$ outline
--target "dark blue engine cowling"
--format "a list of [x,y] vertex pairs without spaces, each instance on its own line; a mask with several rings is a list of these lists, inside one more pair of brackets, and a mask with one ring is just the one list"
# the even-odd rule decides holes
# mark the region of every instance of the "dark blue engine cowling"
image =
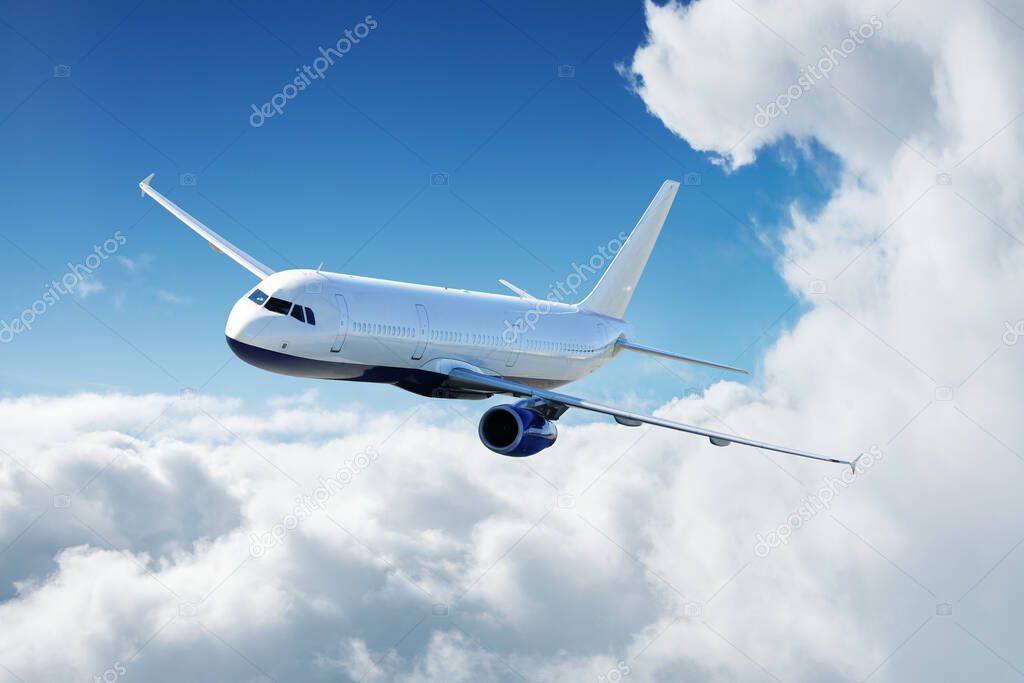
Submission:
[[533,410],[523,406],[521,403],[499,405],[491,408],[481,418],[478,430],[481,441],[489,449],[497,453],[509,456],[518,457],[533,455],[553,444],[558,436],[555,424]]

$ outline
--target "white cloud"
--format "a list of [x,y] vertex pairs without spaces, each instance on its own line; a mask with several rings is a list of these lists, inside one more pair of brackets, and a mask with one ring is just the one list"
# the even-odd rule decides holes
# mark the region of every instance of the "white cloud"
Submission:
[[147,269],[151,264],[153,260],[152,254],[146,253],[142,253],[133,258],[123,255],[117,255],[117,262],[126,270],[133,273],[139,271]]
[[[90,395],[0,400],[0,596],[0,669],[24,680],[90,678],[121,663],[131,679],[288,680],[618,680],[860,680],[1017,679],[1021,669],[1022,547],[1022,347],[1002,341],[1006,323],[1024,319],[1019,181],[1024,103],[1018,76],[1024,46],[1020,31],[988,3],[899,3],[817,2],[800,8],[775,0],[702,0],[689,6],[647,6],[650,37],[630,65],[648,108],[691,144],[743,166],[778,139],[818,140],[841,159],[845,168],[835,195],[816,216],[793,210],[779,271],[809,310],[768,352],[757,385],[717,384],[702,396],[676,399],[658,413],[842,455],[878,445],[883,458],[818,514],[796,522],[789,542],[758,558],[756,536],[777,527],[840,470],[736,447],[719,449],[677,433],[599,423],[563,428],[558,445],[527,461],[494,456],[475,440],[476,404],[432,403],[409,415],[326,409],[314,394],[251,405],[205,397]],[[755,110],[795,80],[802,65],[876,13],[885,27],[767,127],[753,126]],[[251,540],[280,524],[327,476],[370,446],[381,455],[259,557],[250,556]]]
[[155,290],[155,294],[159,300],[176,305],[183,305],[191,303],[191,299],[162,289]]
[[[614,667],[610,654],[592,654],[587,639],[595,633],[621,645],[658,615],[661,588],[649,586],[639,566],[574,516],[577,510],[556,507],[557,482],[569,476],[595,478],[610,462],[582,456],[584,446],[620,431],[606,424],[565,430],[566,460],[551,459],[543,479],[515,460],[495,457],[478,444],[473,427],[441,404],[403,415],[367,415],[315,408],[308,395],[297,398],[305,417],[282,398],[256,415],[236,402],[189,396],[78,395],[65,398],[24,397],[0,402],[0,416],[13,427],[1,437],[0,512],[5,520],[0,545],[4,547],[2,620],[13,627],[0,646],[0,662],[19,677],[90,677],[121,662],[130,675],[151,680],[198,669],[231,680],[244,679],[260,668],[279,678],[307,679],[339,670],[387,680],[505,680],[514,670],[563,672],[567,681],[589,666]],[[370,445],[381,455],[285,534],[282,543],[253,558],[252,539],[280,524],[306,495]],[[598,608],[593,596],[614,596],[616,619],[580,625],[579,617]],[[576,563],[590,568],[572,577],[564,569]],[[572,650],[548,662],[563,645]],[[594,519],[604,514],[595,500]]]
[[92,295],[105,291],[106,287],[101,281],[94,279],[80,279],[74,287],[74,292],[80,299],[85,299]]
[[[975,591],[966,590],[1019,541],[1021,507],[1011,493],[1021,475],[1021,428],[1012,416],[1024,409],[1024,396],[1011,379],[1023,369],[1019,353],[1000,339],[1006,324],[1024,318],[1019,187],[1024,97],[1015,82],[1024,57],[1020,29],[990,3],[896,3],[818,2],[794,12],[790,2],[704,2],[687,7],[647,5],[650,36],[629,67],[648,109],[693,145],[728,159],[734,167],[750,163],[764,146],[788,137],[821,142],[845,164],[839,188],[819,216],[793,210],[780,269],[788,284],[812,307],[765,357],[763,393],[715,408],[728,424],[759,424],[783,439],[831,446],[879,444],[887,460],[840,502],[857,510],[835,515],[865,541],[822,514],[801,530],[800,544],[758,566],[784,561],[788,597],[800,605],[816,593],[829,608],[770,616],[778,632],[794,633],[791,654],[784,647],[762,652],[764,628],[728,632],[731,641],[781,677],[819,678],[826,662],[847,678],[871,673],[855,663],[881,659],[928,616],[928,603],[952,602],[960,623],[986,645],[937,618],[917,637],[919,649],[943,639],[943,657],[897,657],[874,677],[936,676],[951,658],[980,668],[995,664],[998,676],[1014,675],[985,645],[1022,669],[1007,634],[1021,632],[1020,618],[980,603],[979,591],[1019,604],[1023,596],[1002,564]],[[762,128],[752,122],[758,106],[773,100],[800,76],[800,69],[875,15],[884,27],[837,65],[827,83],[818,83]],[[728,536],[737,519],[754,513],[746,501],[723,511],[723,524],[708,542]],[[880,608],[913,597],[926,602],[900,623]],[[881,586],[893,562],[911,576],[903,592]],[[825,653],[839,641],[860,649],[856,660]],[[880,558],[871,545],[887,557],[873,577],[860,562]],[[734,590],[757,590],[757,580],[737,582]],[[751,608],[765,601],[747,594]],[[844,576],[863,583],[844,587]],[[807,539],[826,532],[836,538]]]

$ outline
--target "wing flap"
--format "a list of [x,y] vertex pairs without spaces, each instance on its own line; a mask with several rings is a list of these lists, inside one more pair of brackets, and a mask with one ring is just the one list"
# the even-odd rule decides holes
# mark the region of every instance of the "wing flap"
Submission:
[[770,451],[821,461],[847,465],[855,469],[856,459],[852,461],[833,458],[806,451],[772,444],[660,418],[634,413],[572,396],[530,386],[502,378],[483,375],[463,368],[456,368],[449,373],[449,381],[460,387],[493,393],[502,393],[525,398],[538,398],[553,403],[608,415],[621,424],[643,423],[706,437],[716,446],[723,446],[735,443]]
[[271,276],[274,271],[231,243],[217,233],[189,214],[151,187],[151,181],[155,174],[151,173],[143,180],[139,184],[143,196],[148,195],[191,229],[205,239],[213,249],[225,255],[261,279]]

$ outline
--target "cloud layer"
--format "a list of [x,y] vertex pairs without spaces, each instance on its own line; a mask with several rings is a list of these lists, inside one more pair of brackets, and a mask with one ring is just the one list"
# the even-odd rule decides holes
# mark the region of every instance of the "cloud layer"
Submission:
[[[689,5],[647,5],[648,37],[625,70],[649,110],[686,141],[738,170],[782,140],[819,141],[844,163],[840,184],[815,216],[792,209],[779,271],[809,310],[769,351],[757,386],[720,382],[703,395],[672,401],[658,413],[827,452],[874,450],[874,464],[850,485],[833,469],[736,448],[718,449],[677,434],[599,424],[564,428],[557,447],[528,460],[498,458],[475,441],[476,406],[432,403],[411,414],[372,414],[321,407],[314,393],[257,406],[212,397],[87,395],[0,400],[0,625],[0,680],[276,680],[459,681],[894,680],[955,679],[1016,680],[1024,669],[1020,640],[1024,461],[1022,357],[1015,324],[1024,318],[1024,206],[1019,183],[1024,103],[1018,76],[1024,58],[1024,12],[1019,4],[821,1],[800,8],[775,0],[703,0]],[[806,74],[874,17],[880,26],[835,62],[826,79]]]

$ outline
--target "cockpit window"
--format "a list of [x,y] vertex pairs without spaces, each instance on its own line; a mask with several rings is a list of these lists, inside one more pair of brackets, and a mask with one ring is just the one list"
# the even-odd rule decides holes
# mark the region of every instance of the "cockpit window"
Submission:
[[250,294],[248,298],[252,301],[261,306],[267,301],[268,297],[266,293],[257,288]]
[[279,314],[287,314],[292,306],[292,302],[274,297],[270,297],[266,302],[265,307],[266,309]]
[[256,290],[248,297],[255,302],[262,303],[265,301],[264,307],[268,310],[275,313],[286,315],[290,315],[297,320],[311,325],[315,325],[315,318],[312,309],[297,303],[293,305],[291,301],[286,300],[271,296],[270,298],[260,290]]

